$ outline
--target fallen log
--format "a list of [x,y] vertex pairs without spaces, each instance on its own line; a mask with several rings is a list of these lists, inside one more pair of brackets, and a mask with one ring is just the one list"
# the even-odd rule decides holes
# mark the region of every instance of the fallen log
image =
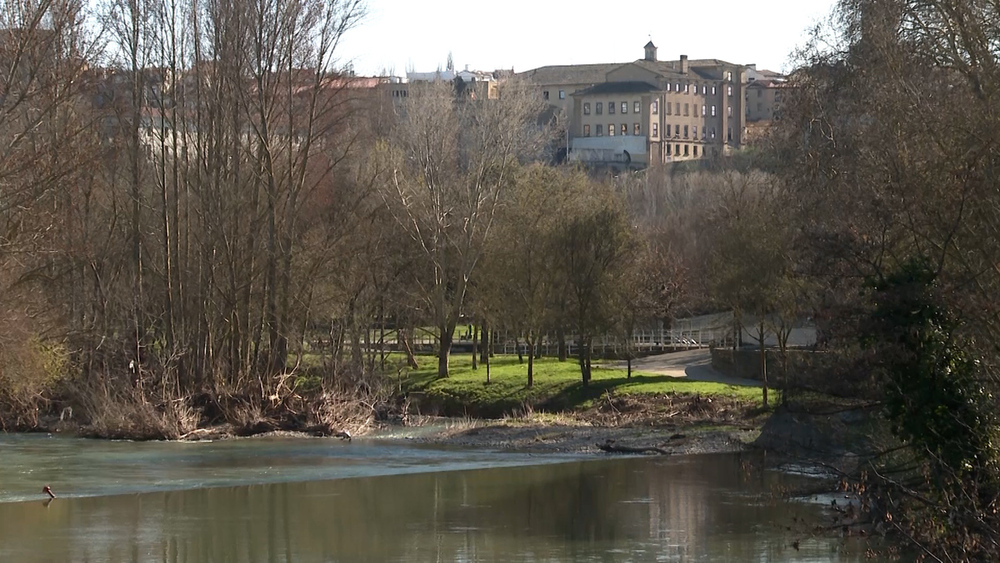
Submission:
[[605,452],[612,453],[640,454],[653,453],[664,455],[670,455],[670,452],[658,447],[632,447],[619,445],[610,440],[603,444],[595,444],[599,449]]

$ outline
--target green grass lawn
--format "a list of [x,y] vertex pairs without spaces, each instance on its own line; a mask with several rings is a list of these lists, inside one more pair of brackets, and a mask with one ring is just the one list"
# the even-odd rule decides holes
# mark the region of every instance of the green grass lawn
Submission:
[[761,403],[761,389],[754,387],[735,386],[717,383],[689,381],[661,375],[633,372],[632,379],[627,379],[625,371],[595,364],[591,382],[587,388],[583,388],[578,364],[573,358],[563,363],[554,358],[544,358],[534,361],[534,388],[527,389],[527,362],[520,364],[516,356],[496,356],[491,361],[491,382],[486,384],[486,368],[481,364],[476,372],[471,369],[471,359],[468,354],[452,357],[449,378],[438,378],[436,357],[418,356],[419,369],[410,371],[401,382],[404,391],[424,393],[429,399],[441,403],[446,412],[461,413],[464,407],[472,416],[498,416],[522,408],[526,405],[552,410],[586,408],[609,390],[617,394],[657,394],[668,393],[725,396],[757,403]]

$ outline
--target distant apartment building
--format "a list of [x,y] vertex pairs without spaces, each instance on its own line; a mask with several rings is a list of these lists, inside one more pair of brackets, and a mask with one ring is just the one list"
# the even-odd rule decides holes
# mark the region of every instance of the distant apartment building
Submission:
[[644,46],[644,58],[629,63],[547,66],[525,72],[518,75],[532,83],[548,103],[563,110],[568,119],[567,151],[570,160],[589,164],[639,168],[647,166],[717,156],[741,148],[746,142],[748,71],[757,72],[755,68],[714,59],[691,59],[682,54],[678,60],[662,61],[658,59],[656,47],[651,41]]
[[773,121],[780,120],[783,97],[788,85],[787,81],[783,79],[769,79],[755,80],[747,85],[746,96],[747,122]]

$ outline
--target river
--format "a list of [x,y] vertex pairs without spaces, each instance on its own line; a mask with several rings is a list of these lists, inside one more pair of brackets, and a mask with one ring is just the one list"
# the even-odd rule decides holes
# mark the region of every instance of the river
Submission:
[[[350,444],[328,439],[264,438],[203,443],[142,443],[95,441],[40,435],[0,435],[0,561],[80,563],[119,562],[476,561],[866,561],[864,540],[814,532],[815,526],[830,524],[828,499],[786,499],[781,492],[807,484],[806,478],[760,469],[756,456],[732,454],[665,458],[550,455],[421,447],[397,441],[357,440]],[[44,503],[41,487],[49,483],[59,498]]]

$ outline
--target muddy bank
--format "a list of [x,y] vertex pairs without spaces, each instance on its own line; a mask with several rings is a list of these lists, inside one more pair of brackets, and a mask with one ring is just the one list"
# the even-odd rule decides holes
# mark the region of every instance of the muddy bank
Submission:
[[588,409],[554,414],[536,413],[496,420],[480,419],[410,419],[410,423],[432,429],[407,438],[417,442],[450,446],[516,450],[520,451],[573,453],[586,452],[602,453],[601,447],[626,452],[639,449],[652,449],[651,453],[685,454],[742,451],[756,439],[769,414],[752,405],[732,398],[665,393],[657,395],[633,395],[607,396]]
[[752,443],[760,430],[753,428],[721,427],[707,424],[693,425],[647,427],[626,425],[614,427],[602,427],[582,424],[534,422],[529,420],[513,422],[464,422],[431,435],[408,438],[415,442],[458,447],[502,449],[543,453],[580,453],[585,452],[604,453],[599,446],[620,450],[659,449],[670,454],[717,453],[740,451]]

